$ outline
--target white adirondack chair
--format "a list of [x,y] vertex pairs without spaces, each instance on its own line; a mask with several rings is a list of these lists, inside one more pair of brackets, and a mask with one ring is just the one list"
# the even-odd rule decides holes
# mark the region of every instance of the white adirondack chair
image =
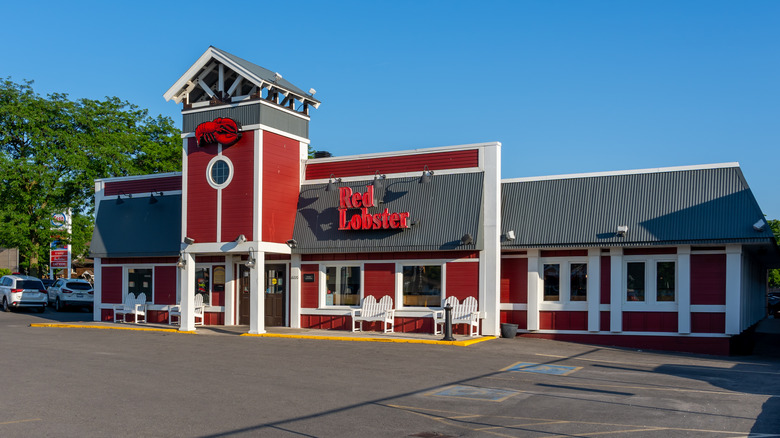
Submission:
[[[195,325],[204,325],[205,307],[203,303],[203,296],[199,294],[196,294],[194,300],[194,309]],[[177,318],[177,322],[180,326],[181,322],[181,305],[176,305],[169,308],[168,314],[169,324],[172,324],[173,317]]]
[[460,324],[469,324],[469,336],[477,336],[479,332],[479,320],[478,303],[476,299],[472,296],[468,297],[453,310],[452,321],[453,325]]
[[[132,314],[134,317],[134,322],[139,324],[139,316],[143,323],[147,323],[146,316],[146,297],[145,293],[141,293],[137,298],[134,294],[128,293],[123,304],[113,305],[114,317],[114,322],[125,322],[125,315]],[[121,314],[121,320],[118,318]]]
[[360,308],[350,308],[352,320],[352,332],[362,331],[362,321],[382,321],[384,333],[394,332],[394,315],[393,302],[390,296],[383,296],[378,303],[372,295],[364,297]]
[[459,304],[459,300],[455,296],[451,296],[442,301],[442,310],[437,310],[433,311],[434,325],[434,335],[438,335],[443,334],[444,327],[445,323],[445,311],[444,309],[448,303],[452,307],[453,311]]

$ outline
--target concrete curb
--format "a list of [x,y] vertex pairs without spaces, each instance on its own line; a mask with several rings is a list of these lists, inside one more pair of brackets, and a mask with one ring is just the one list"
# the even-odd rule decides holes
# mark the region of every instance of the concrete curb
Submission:
[[239,336],[260,337],[289,338],[304,339],[330,340],[341,341],[364,342],[404,343],[438,345],[469,346],[481,342],[496,339],[495,337],[483,337],[474,339],[459,341],[426,340],[416,339],[385,338],[365,337],[354,337],[332,336],[304,335],[296,335],[274,334],[267,333],[263,334],[252,334],[246,333]]
[[71,324],[43,323],[34,323],[29,325],[32,327],[66,328],[87,328],[94,329],[117,330],[144,331],[191,334],[197,333],[193,331],[182,331],[175,329],[152,328],[138,327],[101,326],[99,325]]

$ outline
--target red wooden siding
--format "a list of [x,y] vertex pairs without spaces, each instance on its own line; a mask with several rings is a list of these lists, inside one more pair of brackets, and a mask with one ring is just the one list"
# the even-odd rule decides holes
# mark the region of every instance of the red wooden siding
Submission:
[[301,327],[304,328],[325,329],[346,330],[350,330],[351,316],[333,315],[301,315]]
[[216,242],[217,204],[217,190],[210,186],[207,180],[206,170],[209,162],[217,153],[218,149],[216,144],[202,147],[197,147],[195,138],[188,138],[187,175],[188,182],[187,193],[187,218],[185,235],[194,239],[199,243]]
[[101,272],[101,292],[102,294],[101,303],[122,303],[123,298],[122,294],[123,278],[123,267],[102,267]]
[[263,132],[263,167],[262,171],[263,183],[262,241],[283,243],[292,238],[300,185],[300,142],[269,132]]
[[599,311],[600,323],[600,330],[603,331],[610,331],[611,329],[611,315],[609,311],[601,311],[600,313]]
[[503,323],[517,324],[519,329],[523,330],[527,329],[527,311],[521,310],[517,310],[511,311],[501,310],[500,313],[500,322]]
[[[301,264],[301,308],[318,308],[318,296],[319,266],[315,264]],[[307,282],[303,281],[305,274],[310,274],[314,275],[314,282]]]
[[224,312],[205,312],[204,321],[204,325],[224,325]]
[[366,263],[364,266],[364,296],[373,296],[378,299],[386,295],[394,298],[395,294],[395,265],[392,263]]
[[540,252],[540,257],[582,257],[588,255],[588,250],[544,250]]
[[331,254],[302,254],[302,261],[331,261],[354,260],[406,260],[411,259],[415,260],[422,259],[472,259],[479,258],[479,251],[442,251],[440,252],[397,252],[357,253]]
[[545,330],[587,330],[587,311],[539,311],[539,321],[540,329]]
[[470,296],[472,296],[478,299],[479,295],[479,262],[451,262],[446,264],[446,297],[455,296],[461,301]]
[[601,285],[600,292],[601,304],[611,304],[611,257],[607,256],[600,256],[600,279]]
[[155,304],[164,304],[171,305],[176,304],[176,286],[177,266],[154,266],[154,296]]
[[[254,184],[255,171],[254,166],[254,131],[245,131],[237,143],[228,147],[223,147],[222,155],[233,163],[233,177],[229,185],[222,189],[221,222],[221,242],[234,241],[241,233],[250,241],[255,240],[253,234]],[[189,202],[199,202],[196,198],[189,196]]]
[[373,175],[377,170],[381,173],[422,172],[426,164],[430,170],[470,168],[479,166],[479,153],[477,149],[467,150],[421,154],[410,154],[391,157],[360,159],[318,163],[311,161],[306,165],[306,180],[323,179],[329,178],[332,173],[337,177],[346,177],[366,175]]
[[622,317],[623,331],[671,332],[678,332],[678,316],[677,312],[623,312]]
[[726,305],[726,254],[695,254],[691,256],[691,305]]
[[691,315],[691,329],[692,333],[725,333],[725,319],[726,321],[725,313],[705,313],[693,312]]
[[125,194],[146,193],[164,191],[180,191],[182,188],[182,178],[180,174],[176,176],[158,177],[151,176],[147,178],[124,181],[118,181],[108,182],[105,184],[104,193],[105,196],[113,196],[121,194]]
[[527,303],[527,288],[528,284],[527,259],[523,258],[505,258],[501,260],[501,272],[500,303]]
[[178,257],[141,257],[137,258],[125,257],[121,258],[117,257],[118,258],[102,258],[101,260],[103,265],[122,264],[124,265],[129,264],[165,264],[170,263],[174,264],[178,262]]

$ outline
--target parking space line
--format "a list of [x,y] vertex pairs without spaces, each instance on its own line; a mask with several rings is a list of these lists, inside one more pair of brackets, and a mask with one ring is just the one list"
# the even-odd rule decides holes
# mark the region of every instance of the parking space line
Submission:
[[21,423],[30,422],[43,421],[42,419],[38,418],[33,418],[34,419],[13,420],[15,421],[0,422],[0,425],[16,424]]

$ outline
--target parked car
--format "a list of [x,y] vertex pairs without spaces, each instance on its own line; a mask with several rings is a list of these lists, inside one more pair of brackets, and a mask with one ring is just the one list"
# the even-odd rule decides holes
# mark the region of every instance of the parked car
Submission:
[[12,275],[4,275],[0,280],[0,295],[2,302],[2,309],[7,312],[12,308],[17,308],[28,307],[36,309],[40,313],[44,312],[48,301],[46,289],[40,279],[33,277],[22,275]]
[[46,278],[42,278],[39,280],[41,280],[43,284],[45,289],[47,289],[53,284],[55,280]]
[[780,311],[780,292],[770,292],[768,295],[768,299],[769,315],[777,315]]
[[93,308],[94,302],[94,291],[92,286],[88,281],[81,279],[57,279],[48,289],[48,302],[54,305],[56,311],[62,311],[68,306]]

